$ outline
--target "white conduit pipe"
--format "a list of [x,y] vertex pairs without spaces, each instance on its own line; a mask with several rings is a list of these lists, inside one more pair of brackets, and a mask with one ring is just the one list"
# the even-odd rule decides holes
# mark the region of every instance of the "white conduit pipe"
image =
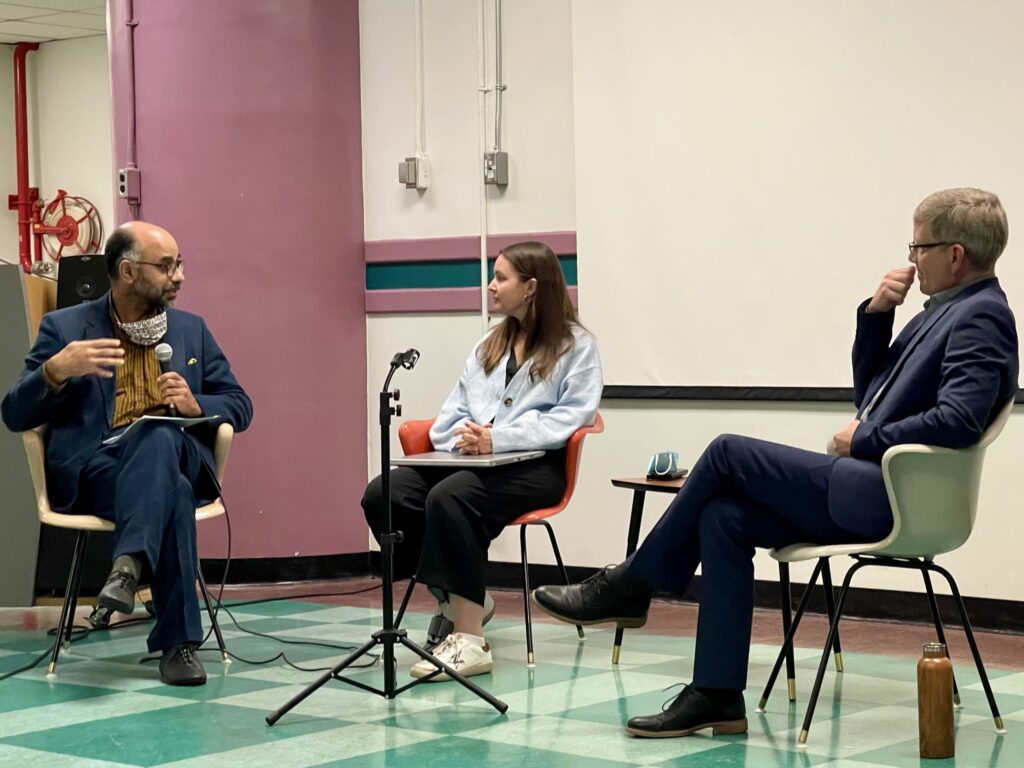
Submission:
[[425,151],[424,104],[424,77],[423,54],[423,9],[422,0],[414,0],[415,15],[414,30],[415,42],[415,69],[416,73],[415,92],[415,155],[418,159]]
[[485,0],[478,0],[478,139],[477,170],[479,183],[480,247],[480,263],[481,319],[482,329],[481,333],[485,333],[488,327],[488,298],[487,294],[488,274],[487,247],[488,225],[488,199],[482,164],[487,142],[486,131],[486,95],[488,91],[486,67],[485,12]]

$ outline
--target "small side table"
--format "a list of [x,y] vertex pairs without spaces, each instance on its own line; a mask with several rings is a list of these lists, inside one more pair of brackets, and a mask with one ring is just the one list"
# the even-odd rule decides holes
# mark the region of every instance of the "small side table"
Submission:
[[[673,480],[650,480],[645,477],[633,478],[618,478],[610,480],[613,486],[633,490],[633,498],[627,540],[626,557],[630,556],[637,548],[646,494],[648,492],[667,493],[676,495],[686,480],[686,476]],[[618,664],[623,634],[623,629],[618,627],[615,634],[612,658],[612,665]]]

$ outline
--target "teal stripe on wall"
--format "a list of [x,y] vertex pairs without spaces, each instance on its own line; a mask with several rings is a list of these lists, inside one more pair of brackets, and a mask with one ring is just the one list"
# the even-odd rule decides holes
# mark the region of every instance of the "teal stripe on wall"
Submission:
[[[479,286],[480,272],[478,262],[461,260],[459,261],[444,261],[405,263],[371,263],[366,265],[366,290],[374,290],[449,288],[464,288]],[[577,285],[577,261],[576,254],[558,256],[567,285]],[[493,275],[494,259],[489,260],[488,281]]]

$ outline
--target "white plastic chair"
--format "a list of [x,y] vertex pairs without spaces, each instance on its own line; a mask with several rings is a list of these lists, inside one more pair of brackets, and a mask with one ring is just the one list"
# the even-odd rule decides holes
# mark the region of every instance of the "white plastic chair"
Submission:
[[[80,586],[84,554],[88,536],[92,532],[113,532],[115,524],[94,515],[56,513],[51,508],[46,487],[44,434],[45,426],[21,433],[35,493],[38,517],[42,524],[79,531],[74,548],[62,609],[47,675],[54,675],[60,650],[69,646]],[[214,446],[215,470],[218,486],[222,481],[234,432],[232,425],[222,423],[218,428]],[[228,661],[222,634],[216,619],[205,581],[197,562],[197,574],[202,593],[223,659]],[[211,519],[225,514],[224,506],[219,499],[196,509],[196,521]]]
[[[810,560],[818,560],[790,627],[786,627],[786,636],[758,708],[763,710],[784,659],[792,660],[792,641],[818,573],[822,573],[826,596],[831,604],[832,590],[828,572],[828,558],[847,554],[856,561],[845,577],[834,611],[830,610],[830,628],[799,738],[799,744],[805,744],[831,649],[838,649],[838,626],[853,575],[864,566],[881,566],[920,570],[923,578],[939,641],[945,644],[944,633],[929,573],[934,571],[945,578],[953,594],[998,733],[1005,731],[956,582],[947,571],[933,562],[935,557],[959,548],[969,537],[976,519],[982,467],[986,449],[1001,432],[1008,420],[1014,404],[1012,399],[1002,409],[975,446],[957,450],[919,444],[891,446],[882,457],[881,467],[894,521],[890,534],[878,542],[822,546],[806,543],[795,544],[770,552],[781,565]],[[837,670],[842,671],[841,655],[837,660]]]

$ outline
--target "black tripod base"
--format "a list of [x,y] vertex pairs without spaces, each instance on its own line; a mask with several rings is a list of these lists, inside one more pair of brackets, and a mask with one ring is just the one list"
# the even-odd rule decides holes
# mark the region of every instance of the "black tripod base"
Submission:
[[[277,710],[264,718],[271,727],[284,715],[314,692],[333,679],[390,699],[415,686],[428,681],[443,671],[451,678],[491,705],[500,713],[506,713],[508,706],[463,676],[409,639],[404,629],[383,629],[374,633],[369,641],[340,662]],[[338,674],[379,645],[384,646],[384,689],[379,689],[344,677]],[[394,647],[397,643],[402,645],[423,659],[438,667],[437,671],[397,688]]]

